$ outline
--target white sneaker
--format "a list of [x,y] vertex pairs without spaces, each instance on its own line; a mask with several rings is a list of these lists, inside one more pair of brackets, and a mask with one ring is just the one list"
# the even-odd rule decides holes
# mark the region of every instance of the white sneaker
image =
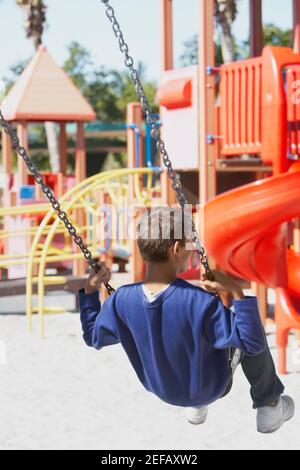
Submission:
[[276,431],[287,421],[291,419],[294,415],[295,405],[293,400],[291,397],[282,395],[279,399],[275,407],[268,406],[261,408],[257,409],[257,428],[258,432],[265,433],[272,433]]
[[207,418],[208,412],[208,407],[203,407],[199,408],[193,407],[189,407],[186,411],[186,417],[190,424],[197,425],[204,424]]

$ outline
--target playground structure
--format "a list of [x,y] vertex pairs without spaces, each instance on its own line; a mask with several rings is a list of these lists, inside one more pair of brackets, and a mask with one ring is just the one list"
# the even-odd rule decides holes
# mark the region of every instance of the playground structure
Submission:
[[[45,47],[40,47],[16,83],[6,97],[1,106],[8,121],[16,126],[21,145],[29,150],[29,123],[41,123],[48,121],[59,123],[60,172],[56,173],[42,173],[45,181],[59,198],[75,185],[85,180],[87,175],[86,148],[84,130],[84,123],[94,121],[96,116],[93,110],[61,68],[54,61]],[[2,131],[3,170],[5,183],[2,211],[3,228],[0,232],[0,267],[7,270],[7,278],[11,280],[25,278],[27,274],[27,262],[33,239],[43,219],[49,210],[49,206],[40,187],[28,172],[26,165],[19,157],[17,172],[13,175],[12,166],[12,146],[8,135]],[[132,168],[142,166],[142,138],[144,134],[147,146],[145,163],[149,168],[153,167],[153,153],[148,128],[142,129],[142,118],[137,126],[135,112],[136,104],[128,104],[128,123],[120,126],[108,126],[99,132],[99,126],[95,122],[96,134],[102,138],[123,138],[128,144],[128,166]],[[61,227],[56,232],[52,247],[53,253],[59,256],[68,253],[76,248],[65,229]],[[75,175],[67,174],[67,125],[69,121],[76,124],[72,126],[76,133],[75,164]],[[70,267],[75,277],[85,273],[86,265],[79,255],[70,263],[67,258],[51,265],[59,270]],[[85,216],[81,208],[77,207],[71,214],[72,219],[80,229],[87,228]],[[129,256],[127,250],[118,258],[120,263]],[[96,135],[92,125],[86,135]],[[107,151],[119,151],[119,147],[107,147]],[[53,218],[49,221],[52,225]]]
[[[58,122],[60,129],[59,141],[60,153],[60,172],[56,174],[45,174],[44,177],[47,183],[59,197],[69,188],[86,177],[85,165],[86,161],[84,138],[84,122],[95,120],[95,114],[89,103],[85,100],[66,74],[53,60],[45,48],[41,45],[38,50],[2,104],[3,111],[8,121],[17,125],[18,136],[22,145],[28,149],[28,124],[32,122],[37,123],[42,123],[47,121]],[[31,204],[44,203],[45,199],[38,185],[34,184],[34,179],[29,173],[23,160],[18,159],[18,170],[16,174],[12,174],[12,147],[8,135],[2,132],[3,169],[7,185],[4,191],[4,207],[11,207]],[[3,223],[4,232],[8,233],[17,229],[25,230],[40,223],[46,212],[35,212],[35,216],[25,216],[21,213],[12,217],[7,213]],[[68,121],[77,122],[77,140],[75,156],[75,175],[67,176],[67,142],[66,125]],[[10,253],[22,255],[30,249],[30,237],[20,237],[16,235],[6,238],[3,249],[3,254]],[[12,279],[26,276],[26,267],[25,263],[16,265],[12,264],[8,266],[8,276]],[[82,270],[82,264],[78,262],[75,268],[75,273],[79,274]],[[81,217],[79,211],[76,218],[80,223]]]
[[[154,156],[148,127],[143,125],[138,103],[128,104],[127,124],[107,127],[103,130],[97,123],[93,123],[88,132],[95,137],[93,126],[101,137],[120,137],[126,140],[129,170],[112,171],[98,174],[86,179],[86,149],[83,123],[95,120],[95,113],[64,72],[55,63],[46,49],[41,46],[1,105],[6,118],[12,125],[20,120],[17,129],[21,145],[27,149],[29,145],[27,121],[34,123],[50,120],[59,123],[60,170],[59,174],[43,173],[44,179],[61,201],[70,221],[77,227],[77,233],[85,239],[94,257],[103,256],[109,265],[114,259],[123,269],[131,253],[136,253],[136,245],[129,242],[127,234],[120,239],[121,233],[115,233],[113,244],[108,231],[103,239],[100,232],[106,223],[112,226],[112,216],[110,206],[114,207],[115,218],[119,218],[120,232],[124,231],[129,224],[129,213],[133,204],[143,207],[155,199],[160,204],[160,188],[157,184],[157,169],[153,166]],[[8,135],[2,131],[3,166],[6,184],[0,216],[3,222],[0,238],[2,249],[0,256],[0,267],[6,270],[9,281],[1,282],[1,288],[4,295],[23,293],[26,287],[28,328],[32,328],[31,313],[39,312],[40,334],[44,335],[44,313],[60,313],[65,310],[60,307],[45,307],[44,296],[46,290],[64,289],[74,291],[82,284],[87,265],[68,231],[46,201],[41,188],[28,173],[25,163],[19,159],[17,173],[12,174],[12,145]],[[67,121],[75,122],[77,137],[75,157],[75,175],[67,175]],[[143,164],[142,138],[146,141],[145,163],[147,168],[139,169]],[[32,295],[36,291],[38,295],[38,307],[33,306]]]
[[[158,93],[162,134],[175,169],[179,173],[190,202],[205,205],[204,244],[216,265],[241,279],[250,281],[259,298],[263,322],[267,316],[267,287],[274,288],[276,293],[275,317],[280,373],[286,373],[286,349],[289,330],[300,330],[300,231],[299,227],[300,207],[300,134],[299,127],[300,105],[297,99],[297,81],[300,77],[300,0],[294,0],[294,50],[280,47],[262,47],[262,0],[250,0],[250,30],[251,58],[216,68],[214,62],[213,0],[199,1],[199,66],[173,69],[173,0],[161,0],[162,78]],[[102,255],[106,262],[111,264],[116,241],[121,241],[130,259],[132,281],[141,279],[144,269],[134,242],[114,239],[112,246],[107,239],[100,241],[95,226],[108,221],[106,207],[110,204],[120,210],[120,200],[126,201],[125,207],[135,204],[142,206],[152,203],[176,203],[175,196],[165,171],[160,171],[160,186],[156,184],[156,169],[151,167],[151,159],[147,159],[148,168],[144,168],[142,111],[139,103],[131,103],[128,107],[126,131],[127,135],[128,169],[109,172],[85,179],[83,125],[80,119],[78,142],[76,185],[65,193],[65,187],[61,192],[56,188],[67,213],[80,229],[94,255]],[[39,313],[41,334],[44,328],[43,314],[60,312],[59,308],[48,309],[44,304],[45,285],[65,285],[65,276],[47,276],[46,269],[53,263],[74,262],[76,276],[85,272],[85,263],[52,209],[34,226],[26,226],[26,239],[32,248],[27,248],[27,306],[28,324],[31,328],[31,315],[36,309]],[[36,211],[45,215],[46,204],[18,207],[21,200],[10,201],[0,213],[3,217],[19,216]],[[1,262],[7,265],[24,264],[24,248],[17,258],[15,249],[5,253]],[[6,175],[11,175],[10,144],[4,132],[2,143]],[[23,114],[19,133],[23,144],[26,148],[26,127]],[[32,306],[33,284],[38,286],[38,309]],[[54,242],[60,231],[64,238],[64,248],[59,249]],[[187,277],[200,278],[199,266],[187,273]],[[216,100],[216,75],[220,80],[220,100]],[[27,173],[20,166],[21,183],[27,183]],[[9,115],[6,109],[6,117],[12,121],[18,120],[17,115]],[[31,121],[51,119],[43,114],[40,119],[27,117]],[[62,129],[61,150],[65,146]],[[68,115],[66,120],[77,120]],[[65,102],[58,103],[65,109]]]
[[[300,72],[300,1],[294,0],[294,51],[284,47],[263,47],[262,0],[249,1],[251,58],[245,60],[223,65],[217,70],[214,60],[214,1],[198,2],[200,23],[199,36],[199,64],[191,68],[173,69],[173,42],[172,19],[173,1],[162,0],[162,84],[158,92],[161,109],[162,132],[176,169],[182,174],[184,184],[186,172],[196,168],[198,176],[194,189],[196,200],[205,206],[204,245],[218,267],[242,279],[252,281],[252,286],[258,295],[263,322],[267,316],[267,287],[273,287],[276,293],[275,317],[276,327],[276,340],[279,353],[279,371],[286,374],[286,349],[289,331],[293,329],[300,330],[300,290],[299,286],[300,270],[300,240],[299,235],[300,197],[300,140],[299,127],[300,105],[297,94]],[[231,183],[230,191],[225,191],[223,175],[230,174]],[[216,79],[217,75],[219,79],[219,100],[216,102]],[[242,172],[248,179],[248,184],[242,184]]]
[[[160,203],[160,199],[156,197],[155,190],[158,195],[160,191],[153,186],[153,170],[145,168],[136,169],[125,169],[109,171],[98,174],[83,181],[67,192],[61,199],[64,208],[71,220],[73,210],[80,208],[84,210],[85,218],[90,223],[85,227],[80,227],[85,234],[85,239],[94,258],[104,253],[106,263],[111,266],[113,258],[111,240],[114,240],[114,244],[118,243],[130,251],[134,242],[128,241],[128,234],[135,215],[131,213],[134,202],[136,210],[142,210],[150,201]],[[75,260],[80,258],[80,254],[70,250],[61,254],[53,253],[51,246],[58,229],[63,224],[58,217],[50,226],[49,223],[55,211],[51,210],[47,213],[35,234],[29,255],[26,286],[28,327],[31,331],[31,317],[35,310],[39,313],[40,323],[40,335],[44,336],[44,313],[60,313],[62,309],[45,307],[44,303],[45,285],[49,283],[57,285],[66,283],[64,277],[56,276],[46,277],[45,272],[46,266],[60,260]],[[38,262],[38,308],[34,309],[32,303],[32,296],[34,279],[34,267]],[[142,176],[146,177],[145,189],[141,188],[140,183]],[[107,203],[109,197],[110,207]]]

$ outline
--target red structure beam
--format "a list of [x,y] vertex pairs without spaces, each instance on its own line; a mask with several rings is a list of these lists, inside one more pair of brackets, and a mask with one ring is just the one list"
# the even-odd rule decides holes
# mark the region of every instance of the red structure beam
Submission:
[[173,0],[161,0],[161,38],[162,62],[161,67],[163,71],[169,70],[173,68]]
[[199,53],[198,57],[199,65],[198,70],[199,112],[198,116],[199,130],[199,148],[198,152],[199,158],[199,200],[200,204],[204,204],[216,194],[216,177],[215,146],[207,141],[208,135],[215,136],[215,121],[214,117],[215,101],[215,79],[214,75],[207,75],[207,67],[214,67],[215,63],[214,54],[214,0],[198,0],[198,16],[200,20],[199,29]]
[[261,56],[264,43],[263,32],[262,9],[262,0],[249,0],[249,7],[250,29],[250,57],[257,57]]
[[294,52],[296,53],[300,53],[300,0],[293,0],[293,18],[294,38]]
[[[198,148],[199,194],[200,212],[197,223],[198,227],[198,231],[201,243],[205,246],[204,229],[204,205],[212,198],[216,195],[216,145],[208,140],[209,135],[213,136],[216,134],[215,111],[215,79],[214,74],[210,75],[207,74],[207,67],[215,67],[214,30],[214,0],[198,0],[198,7],[199,28],[198,77],[198,92],[199,100],[198,119],[199,139]],[[211,268],[215,268],[215,263],[213,259],[209,258],[209,263]]]

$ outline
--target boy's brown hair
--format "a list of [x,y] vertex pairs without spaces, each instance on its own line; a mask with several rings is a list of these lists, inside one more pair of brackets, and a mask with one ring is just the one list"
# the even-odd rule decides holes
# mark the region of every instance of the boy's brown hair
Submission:
[[184,211],[180,208],[157,207],[148,209],[144,212],[138,225],[138,246],[143,260],[149,263],[159,263],[168,261],[168,249],[178,241],[183,247],[190,237],[188,236],[191,225],[191,217]]

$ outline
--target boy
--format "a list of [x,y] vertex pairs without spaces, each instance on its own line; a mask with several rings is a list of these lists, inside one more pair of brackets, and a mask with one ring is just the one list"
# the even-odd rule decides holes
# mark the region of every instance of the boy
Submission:
[[[138,245],[142,257],[147,264],[147,274],[144,282],[121,287],[101,306],[99,299],[99,286],[109,281],[110,271],[104,264],[97,274],[92,270],[84,288],[79,291],[79,300],[84,340],[87,345],[99,349],[107,345],[121,343],[139,379],[146,389],[167,403],[188,408],[188,421],[193,424],[205,423],[207,413],[207,406],[230,391],[232,374],[229,362],[229,348],[239,348],[243,353],[242,368],[251,386],[252,407],[257,409],[257,428],[259,432],[266,433],[274,432],[282,426],[284,422],[292,418],[294,413],[294,404],[291,398],[283,395],[284,387],[277,376],[260,319],[256,297],[245,297],[241,288],[235,281],[219,272],[213,271],[215,278],[214,283],[204,277],[200,288],[178,278],[178,274],[186,270],[191,251],[186,246],[191,238],[185,231],[186,216],[181,209],[156,208],[143,214],[138,230]],[[216,293],[228,291],[233,299],[234,312],[223,305]]]

